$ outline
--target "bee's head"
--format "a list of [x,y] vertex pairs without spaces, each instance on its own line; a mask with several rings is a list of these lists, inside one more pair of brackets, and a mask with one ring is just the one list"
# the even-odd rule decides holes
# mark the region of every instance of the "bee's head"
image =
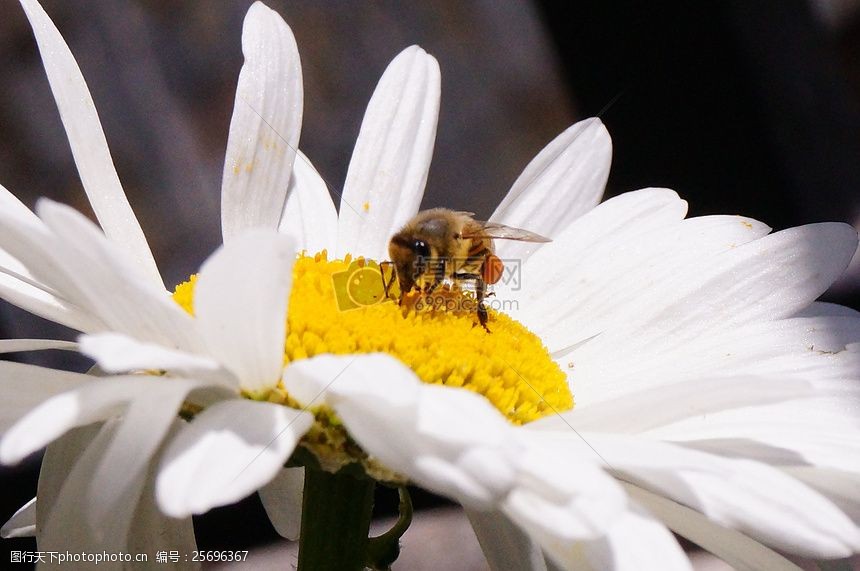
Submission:
[[426,272],[428,261],[431,255],[431,249],[425,241],[402,232],[393,236],[389,243],[389,256],[395,268],[400,289],[404,293],[411,291],[420,277]]

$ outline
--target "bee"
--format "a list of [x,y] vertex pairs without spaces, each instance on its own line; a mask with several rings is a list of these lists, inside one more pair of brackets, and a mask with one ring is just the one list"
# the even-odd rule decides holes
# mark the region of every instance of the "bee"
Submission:
[[[488,315],[484,302],[487,292],[487,285],[496,283],[501,279],[504,269],[503,262],[495,254],[493,239],[502,239],[544,243],[552,240],[529,231],[493,222],[480,221],[473,219],[474,213],[437,208],[420,212],[403,226],[389,241],[389,254],[400,288],[400,303],[406,293],[416,290],[429,294],[445,281],[456,283],[470,280],[474,282],[478,320],[483,328],[489,332],[487,325]],[[384,285],[387,296],[391,281]]]

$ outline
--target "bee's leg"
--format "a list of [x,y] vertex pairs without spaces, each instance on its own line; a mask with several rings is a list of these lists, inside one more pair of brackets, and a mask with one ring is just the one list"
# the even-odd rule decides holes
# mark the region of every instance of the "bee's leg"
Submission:
[[477,306],[477,313],[480,325],[489,333],[492,332],[487,328],[488,317],[488,313],[483,299],[489,295],[495,295],[492,293],[487,294],[486,287],[486,283],[480,274],[468,273],[453,273],[452,278],[457,281],[470,280],[474,280],[475,284],[475,291]]
[[477,305],[477,311],[479,322],[484,329],[489,333],[491,333],[487,325],[488,319],[488,313],[485,305],[484,304],[484,300],[486,293],[486,284],[483,279],[477,278],[475,281],[475,286]]

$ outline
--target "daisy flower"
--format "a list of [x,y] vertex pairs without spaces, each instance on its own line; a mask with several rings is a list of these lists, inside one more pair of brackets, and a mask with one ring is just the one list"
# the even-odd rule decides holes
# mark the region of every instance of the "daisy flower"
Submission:
[[[490,336],[479,327],[462,291],[444,290],[441,306],[398,305],[370,297],[345,312],[340,296],[385,254],[387,240],[419,207],[429,165],[438,110],[439,76],[436,61],[418,48],[406,49],[387,69],[368,107],[344,187],[339,214],[309,162],[293,161],[300,111],[300,74],[291,33],[279,17],[258,3],[250,9],[243,36],[246,63],[240,78],[222,186],[225,245],[168,298],[139,232],[117,184],[91,192],[113,169],[91,101],[67,47],[37,4],[25,0],[73,148],[104,233],[70,208],[42,201],[35,216],[6,194],[1,214],[6,299],[85,332],[80,347],[107,372],[160,371],[99,379],[20,366],[10,384],[17,397],[6,416],[21,416],[0,441],[0,461],[13,462],[61,436],[55,466],[75,462],[72,472],[44,485],[51,502],[45,526],[55,542],[84,497],[89,524],[72,534],[78,546],[133,545],[136,535],[169,523],[150,502],[153,490],[161,511],[180,518],[234,501],[259,489],[275,526],[286,536],[318,536],[325,523],[355,523],[348,545],[353,564],[365,551],[371,482],[416,483],[463,503],[494,569],[689,568],[689,564],[667,527],[701,544],[739,568],[793,568],[780,552],[821,559],[844,557],[859,550],[856,415],[860,318],[848,309],[813,302],[846,266],[857,245],[857,234],[844,224],[819,224],[774,233],[757,221],[732,215],[685,219],[686,205],[673,191],[649,188],[599,203],[612,155],[608,134],[597,119],[576,124],[547,146],[525,170],[491,218],[500,223],[537,229],[555,239],[548,245],[499,243],[499,256],[522,262],[522,292],[503,285],[495,294],[519,301],[517,319],[492,311]],[[300,556],[300,567],[313,568],[339,556],[318,548]],[[32,507],[19,513],[15,530],[32,521]],[[291,458],[308,469],[282,467]]]

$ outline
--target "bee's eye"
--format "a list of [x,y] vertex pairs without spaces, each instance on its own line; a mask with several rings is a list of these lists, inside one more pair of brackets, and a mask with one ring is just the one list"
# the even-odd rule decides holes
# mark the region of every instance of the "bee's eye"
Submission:
[[430,258],[430,249],[424,241],[420,240],[416,240],[413,245],[413,248],[417,256],[424,258]]

